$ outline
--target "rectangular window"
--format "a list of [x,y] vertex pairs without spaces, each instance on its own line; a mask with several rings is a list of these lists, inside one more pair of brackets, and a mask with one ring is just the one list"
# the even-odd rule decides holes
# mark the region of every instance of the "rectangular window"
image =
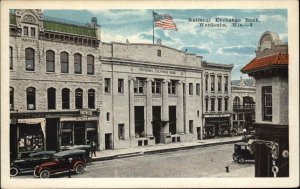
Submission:
[[200,84],[198,82],[196,85],[196,95],[200,95]]
[[106,120],[109,121],[110,121],[110,113],[108,111],[106,115]]
[[215,111],[215,98],[211,98],[211,111]]
[[30,28],[31,32],[31,36],[34,37],[35,37],[36,33],[35,35],[36,31],[35,33],[35,28],[33,27]]
[[222,76],[218,76],[218,92],[221,92],[221,88],[222,84],[221,85],[222,81]]
[[137,78],[134,82],[134,93],[137,94],[144,94],[145,84],[145,80],[141,78]]
[[119,140],[124,140],[125,139],[124,130],[124,124],[118,124],[118,134]]
[[266,86],[262,87],[262,111],[263,115],[262,117],[264,121],[272,121],[272,86]]
[[23,35],[28,36],[28,27],[26,26],[24,26],[23,31]]
[[205,98],[205,111],[208,111],[208,103],[209,99],[207,98]]
[[222,111],[222,98],[218,98],[218,111]]
[[161,94],[161,81],[159,80],[154,80],[152,83],[152,94]]
[[172,94],[175,95],[176,93],[176,81],[172,80],[168,83],[168,94]]
[[193,83],[189,83],[189,95],[193,95]]
[[223,77],[225,78],[224,89],[225,92],[228,92],[228,76]]
[[94,56],[90,55],[88,55],[87,58],[87,74],[89,74],[93,75],[94,73]]
[[215,76],[213,75],[211,75],[211,91],[215,91]]
[[157,50],[157,56],[160,57],[161,57],[161,50]]
[[224,106],[224,110],[227,111],[228,111],[228,98],[225,98],[224,101],[225,105]]
[[124,93],[124,79],[118,79],[118,93]]
[[189,132],[192,133],[193,133],[193,120],[189,120]]
[[10,65],[10,70],[14,69],[13,68],[13,47],[10,47],[9,55]]
[[105,93],[110,93],[110,78],[105,78],[105,85],[104,90],[105,88]]
[[244,115],[242,114],[238,114],[238,120],[244,120]]
[[235,114],[233,114],[233,120],[237,119],[236,118]]
[[205,91],[208,91],[208,75],[206,75],[205,78]]

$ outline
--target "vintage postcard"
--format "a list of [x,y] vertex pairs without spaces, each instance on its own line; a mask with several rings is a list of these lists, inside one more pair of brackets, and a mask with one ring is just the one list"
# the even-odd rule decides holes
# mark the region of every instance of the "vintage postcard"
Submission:
[[299,17],[298,2],[293,0],[284,2],[272,1],[166,1],[1,1],[1,188],[147,188],[256,187],[299,187]]

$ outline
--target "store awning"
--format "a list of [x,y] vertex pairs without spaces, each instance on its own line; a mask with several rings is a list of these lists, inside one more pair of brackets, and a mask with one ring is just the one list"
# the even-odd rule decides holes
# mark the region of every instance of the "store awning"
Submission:
[[31,118],[29,119],[18,119],[18,123],[29,124],[27,125],[40,124],[41,126],[42,131],[44,135],[45,137],[46,135],[45,131],[46,123],[46,119],[44,118]]

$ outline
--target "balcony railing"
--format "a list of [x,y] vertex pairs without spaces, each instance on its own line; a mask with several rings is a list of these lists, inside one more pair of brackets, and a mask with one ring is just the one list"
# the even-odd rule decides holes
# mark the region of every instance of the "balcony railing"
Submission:
[[254,110],[255,108],[255,104],[250,104],[238,105],[234,104],[233,106],[233,110]]

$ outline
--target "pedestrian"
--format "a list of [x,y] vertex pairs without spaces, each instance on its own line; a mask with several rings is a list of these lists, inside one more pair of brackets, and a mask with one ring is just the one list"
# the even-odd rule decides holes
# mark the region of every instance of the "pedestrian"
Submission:
[[244,128],[243,131],[244,137],[246,137],[246,128]]
[[68,169],[68,177],[71,178],[72,164],[72,160],[74,159],[70,158],[68,160],[68,166],[69,164]]
[[91,157],[93,157],[93,154],[96,158],[96,143],[93,141],[92,140],[91,147]]

